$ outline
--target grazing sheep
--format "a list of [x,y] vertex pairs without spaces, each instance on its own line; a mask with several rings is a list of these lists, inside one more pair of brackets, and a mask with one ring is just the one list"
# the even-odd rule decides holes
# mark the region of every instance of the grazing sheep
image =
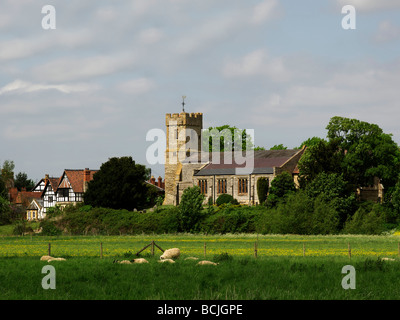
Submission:
[[66,259],[64,258],[55,258],[51,257],[51,258],[47,260],[48,262],[55,261],[66,261]]
[[157,262],[162,263],[167,262],[171,263],[175,263],[175,261],[171,259],[162,259],[164,260],[160,260]]
[[40,259],[40,261],[47,261],[53,257],[46,255],[44,257],[43,255]]
[[121,260],[123,261],[118,261],[118,263],[123,264],[130,264],[132,263],[128,260]]
[[39,259],[42,261],[46,261],[48,262],[55,261],[66,261],[66,259],[62,258],[57,258],[46,255],[47,256],[43,256]]
[[172,248],[172,249],[165,250],[163,254],[160,257],[161,260],[168,259],[178,259],[180,255],[180,249],[176,248]]
[[395,259],[391,258],[383,257],[385,258],[383,258],[380,260],[387,261],[395,261]]
[[196,257],[189,257],[185,258],[185,260],[198,260],[198,258]]
[[204,260],[199,262],[198,261],[198,265],[218,265],[218,263],[215,263],[211,261]]
[[142,258],[137,258],[139,259],[134,259],[130,261],[133,263],[148,263],[148,261],[146,259]]

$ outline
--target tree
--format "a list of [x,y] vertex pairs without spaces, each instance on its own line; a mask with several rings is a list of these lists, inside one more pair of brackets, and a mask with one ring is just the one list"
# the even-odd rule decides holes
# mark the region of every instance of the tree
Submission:
[[5,197],[0,196],[0,225],[2,225],[9,224],[11,221],[11,210],[9,201],[4,198]]
[[15,166],[13,161],[7,160],[5,160],[1,169],[1,179],[2,179],[6,189],[8,189],[13,186],[13,174]]
[[327,136],[330,141],[337,141],[338,147],[338,151],[343,155],[342,168],[345,179],[357,187],[372,185],[375,177],[379,178],[386,191],[390,194],[397,181],[397,174],[400,168],[400,152],[399,147],[392,139],[392,135],[383,133],[383,131],[378,125],[365,122],[355,119],[351,119],[340,117],[332,117],[326,129],[328,130]]
[[279,201],[286,201],[285,197],[296,190],[292,176],[288,172],[284,171],[278,175],[272,180],[266,205],[273,208]]
[[181,230],[187,232],[195,231],[198,223],[202,217],[201,215],[203,207],[202,205],[204,200],[205,195],[201,193],[201,189],[197,185],[192,187],[186,188],[183,192],[181,200],[179,206],[179,212],[178,216],[180,223]]
[[304,148],[302,147],[304,146],[309,147],[313,146],[317,144],[322,140],[324,139],[317,137],[314,136],[314,137],[308,139],[302,142],[298,149]]
[[258,197],[260,204],[264,204],[267,198],[267,196],[269,188],[269,179],[264,177],[262,177],[257,180],[257,191]]
[[34,180],[28,179],[27,173],[19,172],[16,176],[15,178],[14,185],[20,192],[24,187],[26,190],[27,191],[31,191],[35,186]]
[[248,136],[245,129],[238,129],[237,127],[228,125],[223,125],[215,128],[209,127],[208,131],[205,131],[202,133],[203,137],[202,144],[203,142],[203,150],[208,150],[209,152],[218,151],[222,152],[225,151],[237,151],[250,149],[254,148],[253,143],[251,136]]
[[282,144],[278,144],[280,145],[274,145],[274,146],[269,149],[271,150],[285,150],[288,148],[286,147]]
[[149,171],[145,166],[138,164],[130,157],[123,157],[119,158],[113,157],[101,165],[100,170],[94,174],[93,178],[88,185],[88,189],[84,195],[84,201],[86,205],[91,205],[94,207],[103,207],[115,209],[125,209],[129,210],[145,208],[148,202],[148,187],[145,181],[149,180]]
[[319,174],[323,172],[328,173],[342,173],[342,163],[344,155],[339,150],[339,144],[338,140],[327,141],[321,138],[319,141],[315,141],[316,143],[307,148],[298,163],[299,172],[299,178],[300,186],[303,188]]

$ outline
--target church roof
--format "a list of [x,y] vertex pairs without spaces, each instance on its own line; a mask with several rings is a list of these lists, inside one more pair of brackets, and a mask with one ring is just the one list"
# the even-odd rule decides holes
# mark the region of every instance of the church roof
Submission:
[[302,150],[296,149],[292,150],[262,150],[250,152],[246,156],[240,153],[235,152],[229,153],[224,152],[216,153],[209,153],[209,162],[194,175],[197,176],[222,175],[233,175],[238,174],[238,169],[249,167],[248,174],[273,174],[275,167],[280,167]]

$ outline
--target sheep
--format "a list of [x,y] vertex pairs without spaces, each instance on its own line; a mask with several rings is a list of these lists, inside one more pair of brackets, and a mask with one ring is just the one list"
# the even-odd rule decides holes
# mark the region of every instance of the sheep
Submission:
[[123,261],[118,261],[118,263],[123,264],[130,264],[132,263],[128,260],[121,260]]
[[160,260],[157,262],[162,263],[167,262],[171,263],[175,263],[175,261],[171,259],[162,259],[164,260]]
[[198,261],[198,265],[217,265],[220,263],[215,263],[211,261],[204,260],[199,262]]
[[52,258],[54,257],[51,258],[47,260],[48,262],[55,261],[66,261],[66,259],[64,258]]
[[46,255],[47,256],[43,256],[39,259],[42,261],[46,261],[48,262],[55,261],[66,261],[66,259],[64,258],[57,258]]
[[395,259],[391,258],[384,257],[380,259],[383,261],[395,261]]
[[130,261],[133,263],[148,263],[148,261],[146,259],[142,258],[137,258],[139,259],[134,259]]
[[180,249],[176,248],[172,248],[172,249],[165,250],[163,254],[160,257],[161,260],[168,259],[178,259],[180,255]]
[[52,258],[51,256],[47,255],[43,256],[40,258],[40,261],[47,261]]
[[196,257],[189,257],[185,258],[185,260],[198,260],[198,258]]

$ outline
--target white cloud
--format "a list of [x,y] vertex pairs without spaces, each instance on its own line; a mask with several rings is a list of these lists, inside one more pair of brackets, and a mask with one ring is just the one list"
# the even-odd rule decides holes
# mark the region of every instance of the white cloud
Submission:
[[400,26],[394,24],[390,21],[389,20],[385,20],[380,23],[377,32],[373,35],[373,40],[379,43],[382,43],[394,41],[400,39]]
[[36,84],[18,79],[0,88],[0,95],[6,94],[19,93],[17,94],[24,93],[29,93],[37,91],[52,90],[56,90],[63,93],[81,92],[96,89],[96,86],[89,84],[50,84],[38,83]]
[[138,79],[131,80],[120,84],[117,86],[117,89],[125,93],[130,94],[142,94],[147,92],[155,88],[155,82],[147,78],[140,78]]
[[260,24],[274,17],[276,13],[276,10],[278,6],[278,2],[275,0],[266,0],[256,5],[253,10],[253,15],[252,19],[253,23],[258,24]]
[[149,28],[144,30],[139,33],[139,39],[142,43],[147,44],[153,44],[158,42],[162,39],[163,35],[163,31],[159,28]]
[[231,60],[226,62],[222,70],[224,77],[238,77],[265,76],[270,79],[277,82],[286,81],[290,78],[290,71],[286,67],[283,58],[279,57],[275,58],[269,56],[265,49],[258,49],[246,55],[238,60]]
[[379,10],[389,10],[393,9],[400,8],[400,1],[398,0],[336,0],[338,5],[342,7],[346,5],[353,5],[357,11],[367,12],[371,12]]
[[35,78],[40,79],[58,82],[61,81],[72,81],[107,75],[132,67],[135,60],[132,54],[126,54],[122,55],[101,55],[84,58],[75,57],[67,58],[61,58],[53,60],[42,65],[38,65],[32,69],[32,73]]

